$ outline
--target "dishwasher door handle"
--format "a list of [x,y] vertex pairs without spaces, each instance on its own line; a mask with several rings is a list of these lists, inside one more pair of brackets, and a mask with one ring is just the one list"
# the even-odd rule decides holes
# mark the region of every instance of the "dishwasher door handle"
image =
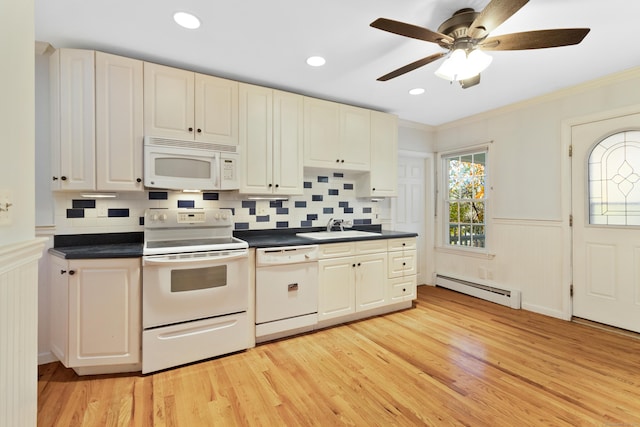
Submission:
[[297,291],[299,288],[299,284],[297,283],[293,283],[288,285],[288,292]]

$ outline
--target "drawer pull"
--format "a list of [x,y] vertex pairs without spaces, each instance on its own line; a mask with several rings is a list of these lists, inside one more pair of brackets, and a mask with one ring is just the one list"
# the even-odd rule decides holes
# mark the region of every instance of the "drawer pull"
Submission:
[[288,292],[296,291],[300,288],[299,287],[298,283],[293,283],[288,285]]

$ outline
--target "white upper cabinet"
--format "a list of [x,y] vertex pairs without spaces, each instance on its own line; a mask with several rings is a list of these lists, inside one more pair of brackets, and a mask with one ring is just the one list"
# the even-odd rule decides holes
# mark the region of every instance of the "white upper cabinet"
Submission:
[[197,141],[233,145],[238,145],[238,83],[228,80],[156,64],[144,62],[144,135],[182,139],[192,139]]
[[143,162],[143,61],[113,55],[100,52],[95,52],[96,116],[96,167],[97,189],[108,191],[143,191]]
[[94,50],[58,49],[51,55],[49,65],[51,97],[50,102],[52,157],[52,190],[95,190],[95,117]]
[[350,106],[328,101],[305,97],[304,102],[304,166],[311,167],[328,168],[340,170],[368,171],[370,167],[370,110]]
[[274,143],[273,152],[273,172],[275,187],[274,194],[299,195],[303,194],[303,140],[304,136],[303,131],[304,122],[303,115],[304,107],[303,96],[291,93],[274,90],[273,103],[274,107],[273,136]]
[[375,111],[371,111],[371,155],[370,174],[362,176],[357,185],[357,193],[358,197],[386,197],[397,196],[397,169],[398,147],[398,125],[397,116],[390,114]]
[[238,82],[196,73],[195,78],[195,124],[196,130],[195,139],[199,141],[218,143],[229,145],[238,145]]
[[303,139],[302,129],[303,123],[303,96],[246,84],[240,84],[240,109],[240,144],[242,157],[240,192],[248,194],[294,195],[303,193],[302,143]]

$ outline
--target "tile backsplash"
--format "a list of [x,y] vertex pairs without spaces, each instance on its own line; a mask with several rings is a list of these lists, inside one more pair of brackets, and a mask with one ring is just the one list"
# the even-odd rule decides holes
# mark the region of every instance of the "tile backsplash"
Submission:
[[309,227],[325,226],[331,217],[352,221],[354,225],[363,224],[383,224],[390,221],[390,200],[373,201],[369,198],[355,198],[355,181],[345,177],[340,173],[329,174],[304,176],[304,194],[299,196],[289,196],[287,200],[252,200],[246,195],[242,195],[235,191],[208,192],[202,193],[186,193],[175,191],[147,191],[135,193],[118,193],[116,198],[83,198],[80,193],[58,192],[54,194],[56,234],[76,234],[142,231],[144,223],[144,211],[148,208],[227,208],[233,210],[235,230],[248,230]]

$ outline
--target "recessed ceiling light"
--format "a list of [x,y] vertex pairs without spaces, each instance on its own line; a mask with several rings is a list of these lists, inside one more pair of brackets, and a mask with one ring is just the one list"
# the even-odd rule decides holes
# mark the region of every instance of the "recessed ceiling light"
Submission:
[[422,88],[414,88],[409,91],[409,94],[414,95],[420,95],[424,93],[426,91]]
[[196,29],[200,27],[200,20],[195,16],[189,13],[183,12],[178,12],[173,15],[173,17],[176,23],[181,26],[188,29]]
[[317,56],[312,56],[306,59],[306,61],[308,65],[316,67],[323,66],[326,62],[326,61],[323,57]]

